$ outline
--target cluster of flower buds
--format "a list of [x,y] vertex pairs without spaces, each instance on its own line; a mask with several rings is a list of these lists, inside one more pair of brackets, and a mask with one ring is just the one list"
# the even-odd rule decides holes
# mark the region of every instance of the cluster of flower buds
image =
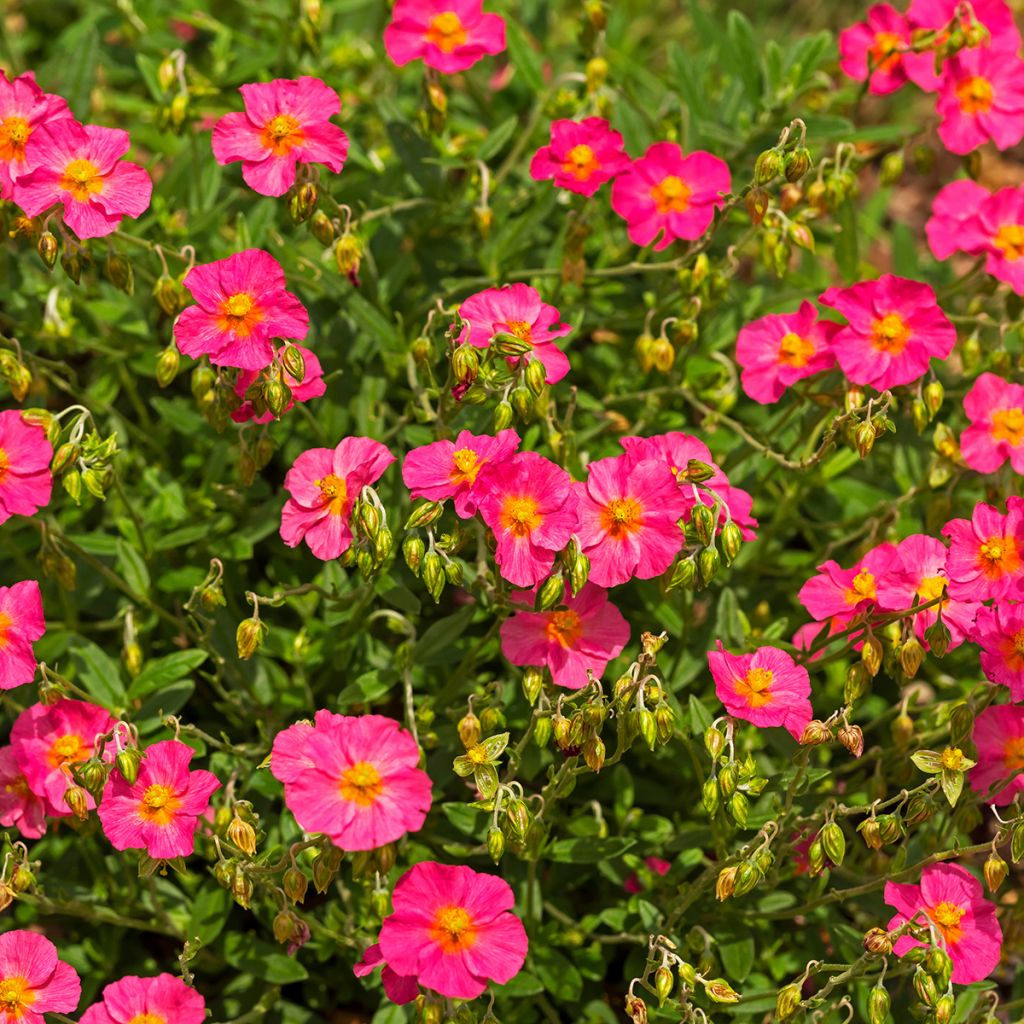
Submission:
[[28,367],[22,360],[20,347],[17,347],[17,351],[0,350],[0,376],[8,386],[14,400],[20,403],[26,398],[32,383],[32,375]]
[[28,850],[22,842],[12,844],[5,854],[0,872],[0,913],[7,909],[18,896],[32,889],[36,884],[35,872],[40,864],[28,861]]
[[254,892],[254,886],[253,881],[248,871],[247,863],[236,857],[219,860],[213,870],[214,879],[224,888],[229,891],[237,904],[244,909],[250,908]]
[[365,580],[379,573],[393,550],[393,534],[387,523],[387,514],[374,488],[365,485],[353,505],[350,520],[353,536],[352,545],[341,554],[340,563],[344,566],[355,565]]
[[626,751],[640,736],[650,750],[668,743],[675,736],[676,716],[666,698],[666,691],[654,671],[657,655],[667,638],[664,633],[657,636],[646,631],[641,638],[642,654],[614,684],[611,708],[615,715],[618,728],[617,743],[621,750]]
[[809,873],[812,877],[820,874],[829,866],[841,866],[845,858],[846,848],[846,842],[845,835],[840,825],[833,820],[829,820],[823,826],[816,836],[812,839],[807,852]]
[[[582,756],[587,767],[598,773],[603,767],[608,753],[601,732],[611,713],[604,695],[593,688],[588,687],[579,694],[586,694],[585,703],[566,716],[562,709],[567,706],[565,699],[561,700],[555,714],[551,719],[552,732],[559,751],[566,757]],[[617,720],[623,733],[634,738],[644,726],[637,720],[632,727],[629,723],[633,712],[624,709],[620,706]]]
[[[433,528],[444,513],[445,502],[422,501],[413,510],[404,526],[405,536],[402,546],[403,557],[411,571],[424,582],[435,603],[439,601],[446,585],[462,586],[465,578],[463,563],[455,557],[463,547],[467,539],[465,531],[457,525],[449,532],[436,536]],[[416,529],[425,529],[427,541],[408,531]]]
[[[934,945],[930,947],[921,946],[913,948],[903,955],[905,961],[916,965],[912,980],[915,1002],[910,1011],[914,1018],[927,1024],[951,1024],[956,1008],[951,981],[954,963],[944,948]],[[925,941],[930,941],[929,929],[918,929],[921,938]]]
[[713,818],[721,811],[728,815],[741,828],[745,828],[748,820],[751,800],[759,797],[767,785],[768,780],[758,774],[758,766],[749,752],[743,760],[736,757],[732,740],[733,722],[726,718],[723,732],[715,722],[704,731],[704,743],[712,764],[712,773],[703,785],[702,802],[709,816]]
[[161,96],[157,118],[159,126],[178,135],[183,134],[188,126],[190,118],[190,96],[185,74],[186,58],[184,51],[177,49],[166,56],[157,68],[156,77]]
[[241,406],[243,400],[236,392],[228,371],[221,369],[215,370],[204,361],[196,366],[191,375],[191,390],[200,412],[210,425],[219,432],[223,432],[231,422],[231,414]]
[[[679,588],[698,591],[708,586],[718,573],[722,565],[731,566],[739,554],[743,541],[741,529],[728,515],[728,511],[717,497],[713,508],[699,502],[691,511],[689,521],[680,520],[679,524],[686,534],[686,544],[670,574],[666,590],[670,591]],[[679,475],[700,488],[700,481],[708,479],[713,473],[712,469],[698,460],[690,460],[687,469]],[[719,530],[719,522],[723,512],[728,516]]]
[[[55,444],[55,452],[51,464],[51,472],[60,478],[65,490],[76,504],[80,503],[83,489],[97,499],[105,500],[107,490],[114,481],[113,459],[118,453],[116,433],[102,438],[94,428],[87,432],[86,428],[92,421],[91,413],[79,406],[73,406],[64,412],[79,411],[69,431],[68,438],[61,444]],[[56,435],[58,442],[62,431],[57,423]]]

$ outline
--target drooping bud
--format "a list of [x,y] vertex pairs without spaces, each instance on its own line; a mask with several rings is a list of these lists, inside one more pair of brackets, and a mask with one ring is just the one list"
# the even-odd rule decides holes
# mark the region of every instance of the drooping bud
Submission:
[[704,545],[708,545],[711,541],[714,533],[716,516],[706,504],[698,503],[691,512],[691,520],[698,539]]
[[716,899],[721,902],[731,897],[735,890],[736,877],[739,869],[733,865],[722,869],[717,876],[716,885]]
[[984,877],[988,888],[991,893],[996,893],[1008,875],[1009,867],[1006,861],[993,849],[984,866]]
[[853,757],[858,758],[863,754],[864,746],[864,740],[863,733],[860,727],[856,725],[843,725],[838,731],[837,736],[840,742],[844,747]]
[[334,241],[335,235],[335,230],[331,219],[321,210],[317,210],[313,215],[309,223],[311,232],[321,245],[328,246]]
[[251,617],[242,621],[236,629],[236,642],[238,657],[242,660],[249,660],[261,645],[268,631],[267,625],[261,620]]
[[743,540],[741,528],[733,520],[729,520],[722,528],[720,538],[723,557],[727,566],[731,566],[740,552]]
[[535,611],[544,611],[552,609],[563,601],[565,589],[565,581],[561,572],[556,571],[546,579],[538,591],[535,606]]
[[705,986],[705,993],[713,1002],[725,1004],[730,1004],[739,1002],[740,996],[725,979],[719,978],[706,983]]
[[884,1024],[888,1017],[890,1006],[890,998],[886,989],[879,985],[872,988],[869,997],[869,1024]]
[[357,274],[360,266],[363,249],[357,236],[350,233],[341,236],[335,244],[334,254],[335,260],[339,273],[351,277]]
[[655,973],[655,988],[659,1002],[659,1007],[663,1006],[671,993],[675,983],[675,977],[672,971],[666,965],[661,965]]
[[505,850],[506,842],[504,834],[500,828],[492,826],[488,830],[486,840],[486,844],[488,853],[495,865],[499,864]]
[[80,282],[83,266],[83,262],[79,252],[65,250],[60,257],[60,263],[67,277],[73,281],[77,286]]
[[798,1007],[802,999],[801,987],[794,983],[783,987],[778,994],[776,1004],[776,1020],[785,1020],[792,1016]]
[[257,839],[255,829],[249,822],[245,821],[236,813],[227,828],[227,839],[249,856],[255,855]]
[[846,845],[845,836],[841,827],[833,821],[826,824],[822,829],[820,836],[825,854],[834,865],[841,866],[845,857]]
[[805,146],[800,146],[786,155],[784,163],[784,174],[787,181],[791,183],[796,183],[810,170],[812,163],[811,154]]
[[178,371],[180,360],[180,355],[175,345],[171,344],[160,351],[157,357],[155,378],[160,388],[166,388],[172,383]]
[[763,186],[771,182],[778,176],[782,169],[782,154],[776,147],[762,152],[756,160],[754,174],[754,183],[758,186]]
[[877,955],[887,955],[892,952],[893,944],[886,929],[879,927],[874,927],[864,934],[863,945],[865,951]]
[[752,223],[756,226],[760,225],[763,221],[770,204],[770,194],[764,189],[760,187],[754,187],[748,193],[744,201],[745,207]]
[[819,720],[812,720],[806,727],[799,741],[802,746],[813,746],[822,745],[831,742],[833,736],[830,728],[823,722]]
[[444,510],[444,502],[424,501],[415,508],[404,525],[405,530],[420,528],[431,525],[439,519]]
[[78,820],[83,821],[87,819],[89,811],[87,800],[87,792],[83,787],[76,785],[70,785],[65,792],[64,797],[64,801],[73,814]]
[[301,904],[304,900],[308,886],[308,880],[303,871],[295,866],[291,866],[285,871],[282,881],[282,887],[286,895],[293,904]]
[[584,742],[582,750],[585,763],[594,773],[599,773],[604,764],[606,753],[605,745],[599,736],[591,736]]
[[898,660],[902,671],[907,679],[914,679],[924,659],[924,651],[923,647],[916,637],[912,636],[901,645],[898,651]]
[[402,549],[406,563],[410,569],[415,575],[419,575],[425,550],[425,546],[424,542],[421,538],[413,536],[407,536],[403,542]]
[[312,866],[312,873],[314,885],[318,893],[323,894],[328,891],[340,867],[342,859],[342,852],[335,847],[330,846],[321,849],[313,861]]
[[142,752],[136,746],[129,746],[118,752],[115,758],[115,765],[122,778],[130,785],[134,785],[137,780],[139,767],[143,758]]
[[857,829],[868,848],[875,850],[880,850],[883,844],[881,836],[881,831],[876,819],[872,818],[866,820],[859,825]]
[[938,992],[934,979],[925,970],[918,968],[915,972],[913,978],[913,986],[919,1000],[927,1006],[934,1007],[938,999]]
[[631,995],[627,995],[625,999],[625,1011],[627,1015],[634,1024],[648,1024],[649,1019],[645,1002],[641,998]]
[[863,422],[856,429],[854,436],[854,444],[859,455],[863,460],[870,452],[876,439],[876,433],[873,424],[869,422]]
[[458,721],[457,730],[461,742],[467,750],[478,743],[481,735],[481,729],[480,720],[471,709]]
[[116,288],[128,295],[132,295],[134,288],[134,273],[132,264],[122,255],[112,250],[108,254],[105,265],[105,272],[108,279]]
[[42,233],[39,238],[37,244],[37,250],[41,259],[48,270],[52,270],[56,263],[59,253],[59,245],[56,236],[51,232],[47,230]]
[[720,792],[717,780],[714,778],[708,778],[705,782],[702,789],[702,802],[706,811],[710,817],[714,817],[720,806]]
[[721,560],[717,548],[713,547],[706,547],[698,554],[698,574],[701,584],[705,586],[711,582],[717,574]]

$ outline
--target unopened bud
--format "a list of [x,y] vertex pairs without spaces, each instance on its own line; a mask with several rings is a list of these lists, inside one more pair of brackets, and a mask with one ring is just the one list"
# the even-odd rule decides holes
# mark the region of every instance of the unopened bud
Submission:
[[890,1006],[890,998],[886,989],[880,986],[876,986],[871,989],[869,996],[869,1024],[884,1024],[888,1017]]
[[655,973],[655,988],[659,1002],[659,1006],[663,1006],[671,993],[675,983],[675,977],[672,971],[666,965],[661,965]]
[[64,801],[75,817],[79,820],[84,821],[88,816],[88,799],[87,792],[83,787],[76,785],[71,785],[66,790],[64,796]]
[[236,814],[232,819],[227,829],[227,839],[249,856],[255,855],[257,840],[255,829],[249,822],[245,821]]
[[785,1020],[792,1016],[798,1007],[802,999],[802,991],[800,986],[794,983],[783,987],[778,994],[776,1004],[776,1019]]
[[823,722],[819,720],[812,720],[806,727],[800,739],[800,744],[806,746],[813,746],[822,745],[831,742],[833,736],[830,728]]
[[893,944],[886,929],[879,927],[874,927],[865,934],[863,940],[863,946],[866,952],[876,955],[887,955],[892,952]]
[[77,286],[80,282],[83,266],[82,259],[78,251],[66,251],[61,254],[60,261],[61,265],[67,277],[73,281]]
[[801,145],[786,155],[784,163],[784,174],[787,181],[791,183],[797,182],[811,169],[812,159],[809,150]]
[[859,455],[862,459],[866,458],[872,449],[876,439],[876,433],[873,423],[865,421],[857,427],[854,436],[854,441],[855,447]]
[[837,866],[842,865],[845,856],[846,846],[845,836],[840,826],[833,821],[825,825],[822,829],[820,836],[825,854],[832,863]]
[[837,737],[839,741],[844,747],[853,757],[858,758],[862,755],[864,747],[864,740],[863,733],[860,727],[856,725],[843,725],[838,731]]
[[744,201],[745,207],[752,223],[756,226],[762,223],[770,204],[770,194],[764,189],[760,187],[754,187],[748,193]]
[[492,826],[487,832],[486,843],[488,853],[495,865],[499,864],[505,851],[506,841],[503,833],[500,828]]
[[137,780],[139,768],[144,755],[137,747],[129,746],[118,752],[115,758],[116,769],[127,784],[134,785]]
[[898,660],[902,671],[907,679],[914,679],[924,659],[924,649],[920,642],[912,636],[901,645],[898,651]]
[[1009,865],[994,849],[985,863],[983,871],[987,887],[992,894],[996,893],[1009,874]]
[[282,887],[289,900],[294,904],[301,904],[304,900],[308,886],[308,879],[302,870],[292,865],[285,871],[282,881]]
[[52,270],[57,261],[59,253],[59,245],[56,236],[51,232],[47,230],[42,233],[39,238],[37,244],[37,250],[41,259],[48,270]]
[[721,902],[731,897],[735,890],[736,877],[739,869],[733,865],[722,869],[717,876],[716,885],[716,899]]
[[546,611],[552,609],[563,601],[565,589],[565,581],[561,572],[557,571],[546,579],[539,589],[535,604],[535,611]]
[[178,371],[180,360],[180,354],[175,345],[171,344],[163,349],[158,353],[156,365],[156,381],[161,388],[165,388],[172,383]]
[[728,1004],[739,1002],[740,996],[725,979],[718,978],[706,983],[705,986],[705,992],[712,1001],[717,1003]]
[[321,210],[317,210],[313,215],[309,223],[311,232],[319,243],[325,247],[331,245],[335,237],[335,230],[331,219]]
[[471,710],[458,721],[457,730],[461,742],[467,750],[475,745],[479,742],[481,734],[481,727],[479,718]]
[[754,181],[756,186],[763,186],[773,181],[779,174],[782,169],[782,155],[778,149],[773,148],[763,151],[756,160],[754,174]]
[[249,660],[261,645],[266,635],[268,628],[264,622],[255,618],[249,618],[242,621],[236,629],[236,641],[238,657],[243,660]]
[[361,262],[362,246],[357,236],[349,233],[340,237],[335,244],[334,254],[335,260],[339,273],[350,276],[358,271]]
[[123,255],[110,250],[105,265],[105,272],[108,279],[116,288],[128,295],[132,295],[134,288],[134,273],[132,265]]

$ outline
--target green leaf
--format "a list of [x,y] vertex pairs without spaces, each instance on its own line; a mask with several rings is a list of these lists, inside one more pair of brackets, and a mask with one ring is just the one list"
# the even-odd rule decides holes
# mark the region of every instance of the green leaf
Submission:
[[140,553],[125,540],[119,539],[117,543],[117,562],[120,572],[134,592],[140,596],[146,596],[150,588],[150,576],[147,566]]
[[211,944],[222,932],[234,902],[230,893],[219,885],[213,886],[208,885],[201,889],[193,902],[186,935],[190,939],[199,938],[205,946]]
[[121,678],[120,666],[95,644],[83,639],[75,651],[76,659],[80,665],[79,680],[83,688],[96,698],[98,702],[111,711],[122,708],[127,695]]
[[69,37],[71,32],[65,34],[65,40],[69,44],[64,50],[66,62],[63,66],[62,91],[72,111],[79,120],[84,121],[88,119],[91,103],[91,92],[95,84],[100,52],[100,38],[95,25],[89,24],[80,31],[75,32],[73,42]]
[[964,773],[948,769],[943,769],[940,778],[942,790],[948,801],[951,807],[955,806],[962,792],[964,781]]
[[739,11],[734,9],[729,11],[726,28],[730,46],[722,50],[723,61],[729,54],[733,69],[742,82],[747,98],[756,103],[761,95],[761,63],[759,51],[754,39],[754,30],[749,20]]
[[475,610],[472,606],[465,606],[453,614],[431,625],[415,643],[412,654],[415,660],[421,664],[430,657],[443,651],[462,635],[474,616]]
[[755,960],[755,943],[753,938],[746,938],[735,942],[719,944],[718,950],[723,966],[728,974],[738,983],[743,982],[752,970]]
[[694,695],[694,694],[690,694],[688,703],[690,714],[692,735],[701,736],[713,723],[713,717],[702,702]]
[[146,663],[140,673],[132,682],[128,690],[129,699],[138,699],[160,689],[169,684],[189,674],[208,658],[206,652],[196,649],[189,649],[158,658]]
[[845,283],[850,284],[859,279],[859,250],[857,208],[851,200],[845,200],[836,211],[837,230],[835,235],[834,250],[836,261]]
[[545,990],[553,997],[558,1000],[571,1003],[578,999],[582,991],[582,978],[578,971],[566,957],[549,946],[541,946],[531,957],[532,971],[543,985]]
[[224,958],[230,966],[274,984],[285,984],[305,980],[309,974],[298,958],[288,956],[278,947],[247,933],[233,931],[226,935],[223,942]]
[[540,92],[544,86],[541,66],[541,56],[532,46],[515,19],[508,19],[506,23],[507,45],[512,64],[532,92]]
[[619,857],[636,844],[636,840],[628,837],[610,837],[602,839],[589,837],[559,840],[551,844],[547,851],[549,858],[557,862],[574,863],[595,863],[613,860]]

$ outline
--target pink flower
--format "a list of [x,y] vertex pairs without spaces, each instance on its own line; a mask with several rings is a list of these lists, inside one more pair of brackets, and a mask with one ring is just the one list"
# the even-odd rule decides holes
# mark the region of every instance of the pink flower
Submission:
[[380,715],[342,716],[323,710],[317,712],[314,725],[299,723],[280,732],[274,740],[270,771],[285,784],[285,802],[304,831],[327,834],[335,845],[344,850],[373,850],[421,829],[432,801],[430,777],[419,768],[420,752],[416,742],[395,720]]
[[227,113],[217,122],[212,134],[212,148],[217,162],[223,166],[241,160],[243,180],[255,191],[264,196],[281,196],[296,182],[297,164],[321,163],[336,173],[342,170],[348,151],[348,139],[343,130],[330,122],[330,118],[340,112],[340,101],[337,93],[318,78],[304,76],[294,80],[278,79],[265,83],[249,83],[240,87],[246,112]]
[[[304,403],[313,398],[322,396],[326,391],[326,385],[323,379],[323,369],[315,354],[302,346],[294,346],[303,357],[304,375],[300,382],[282,367],[280,375],[291,391],[291,398],[282,412],[288,412],[296,402]],[[252,401],[245,400],[240,407],[230,414],[235,422],[243,423],[252,420],[260,425],[274,420],[274,414],[268,409],[259,414]],[[249,369],[240,372],[235,383],[235,393],[244,400],[247,392],[263,371]]]
[[933,289],[926,284],[886,274],[874,281],[864,281],[847,288],[830,288],[819,298],[822,303],[838,310],[849,322],[832,337],[832,345],[841,368],[853,383],[872,386],[879,391],[916,381],[927,371],[931,356],[946,359],[957,341],[955,329],[939,306]]
[[869,8],[866,21],[845,29],[839,36],[840,66],[843,72],[853,80],[863,82],[870,78],[869,92],[880,95],[897,91],[908,79],[904,64],[904,55],[899,51],[909,49],[911,44],[911,28],[905,17],[888,4],[878,4]]
[[[899,611],[932,601],[943,595],[948,582],[945,572],[947,549],[941,541],[930,536],[917,534],[907,537],[896,546],[893,570],[881,576],[877,582],[877,604],[882,610]],[[943,622],[950,632],[949,650],[953,649],[969,638],[979,606],[973,602],[952,599],[947,596],[939,604],[917,613],[913,616],[916,635],[923,641],[925,632],[937,619],[940,607]]]
[[834,627],[844,627],[857,616],[868,612],[874,607],[878,594],[878,587],[885,582],[887,575],[902,568],[895,545],[885,543],[875,547],[850,569],[843,569],[834,561],[830,560],[817,566],[818,575],[811,578],[800,589],[798,599],[812,617],[818,621],[831,620]]
[[[989,38],[979,45],[986,48],[1015,54],[1020,49],[1021,39],[1012,12],[1003,0],[971,0],[969,11],[974,14],[974,19],[988,30]],[[969,31],[972,19],[965,6],[957,0],[913,0],[907,12],[907,17],[913,29],[926,29],[938,32],[935,42],[936,47],[948,41],[949,32],[945,30],[954,22],[958,9],[962,12],[959,20],[960,26],[965,32]],[[937,91],[942,81],[942,76],[936,74],[934,48],[917,54],[907,54],[902,57],[908,78],[925,91]]]
[[136,782],[131,785],[115,772],[111,776],[98,811],[104,833],[116,850],[144,849],[152,859],[167,859],[190,856],[193,852],[198,824],[209,808],[211,794],[222,785],[214,774],[204,770],[189,770],[194,751],[185,744],[176,740],[158,741],[146,748]]
[[52,490],[52,479],[50,464],[54,453],[43,427],[26,421],[18,410],[2,410],[0,414],[0,525],[14,515],[30,516],[50,502]]
[[708,653],[709,668],[715,681],[717,695],[730,715],[761,727],[782,726],[796,739],[800,739],[813,714],[809,698],[811,690],[808,672],[787,653],[774,647],[762,647],[752,654],[732,655],[725,651],[721,642],[717,640],[717,650]]
[[206,1016],[205,1000],[197,991],[175,976],[166,973],[153,977],[127,976],[104,987],[101,1001],[90,1006],[81,1017],[81,1024],[171,1024],[203,1024]]
[[45,623],[39,585],[36,580],[26,580],[8,587],[0,587],[0,691],[31,683],[34,679],[37,662],[32,646],[33,642],[40,639],[45,634]]
[[609,662],[619,654],[629,640],[630,628],[619,610],[608,601],[608,592],[588,581],[575,598],[567,588],[563,609],[539,612],[517,610],[501,624],[501,651],[513,665],[547,667],[555,684],[573,690],[582,688],[588,683],[587,669],[599,679]]
[[948,593],[955,599],[979,602],[1024,596],[1024,511],[1022,499],[1011,497],[1007,501],[1008,513],[1002,516],[992,505],[980,502],[976,504],[971,520],[957,519],[947,523],[941,533],[951,541],[945,567],[949,580]]
[[987,256],[985,270],[999,280],[1006,282],[1019,294],[1024,294],[1024,187],[1001,189],[983,201],[976,219],[970,222],[968,230],[972,235],[971,253],[985,252]]
[[945,260],[958,250],[977,255],[985,249],[985,240],[980,238],[974,241],[974,236],[981,232],[979,216],[983,205],[990,196],[988,190],[969,179],[960,179],[945,186],[935,196],[932,206],[932,214],[924,227],[931,250],[936,259]]
[[964,399],[964,409],[972,423],[961,436],[960,447],[964,460],[969,467],[981,473],[994,473],[1008,458],[1016,473],[1024,473],[1024,386],[1011,383],[992,373],[985,372],[979,376]]
[[363,487],[375,483],[396,457],[383,445],[366,437],[346,437],[334,449],[314,448],[300,454],[286,475],[285,487],[290,496],[283,507],[280,534],[286,546],[296,547],[304,538],[314,556],[325,561],[336,558],[349,548],[352,538],[350,519],[353,506]]
[[33,167],[14,181],[14,199],[28,216],[36,216],[58,203],[63,204],[63,222],[81,239],[103,237],[117,230],[123,216],[138,217],[149,207],[152,190],[151,178],[140,165],[120,161],[131,145],[127,131],[82,124],[69,118],[45,123],[34,132]]
[[[94,755],[97,737],[113,730],[115,722],[106,710],[87,702],[63,698],[52,705],[36,704],[23,711],[14,722],[10,736],[11,745],[17,767],[25,777],[32,792],[47,801],[47,815],[68,817],[71,813],[63,798],[70,781],[69,765],[89,760]],[[109,742],[104,751],[105,760],[113,760],[113,749]],[[92,797],[87,794],[87,807],[96,807]]]
[[382,967],[381,980],[385,993],[389,1000],[397,1005],[404,1005],[416,999],[419,994],[419,990],[415,977],[397,975],[384,961],[379,943],[372,945],[366,950],[362,959],[353,967],[353,973],[358,977],[368,976],[378,966]]
[[308,313],[296,296],[286,290],[283,268],[270,254],[262,250],[248,249],[222,260],[193,267],[182,282],[198,303],[183,310],[174,324],[175,341],[182,353],[197,358],[206,353],[215,365],[258,371],[270,365],[275,355],[274,338],[303,340],[308,332]]
[[481,0],[396,0],[391,21],[384,31],[384,42],[387,53],[396,65],[403,66],[416,59],[422,59],[426,65],[447,75],[467,69],[486,56],[502,53],[506,49],[505,22],[498,14],[483,13]]
[[732,189],[728,164],[709,153],[700,150],[685,156],[677,143],[659,142],[650,146],[643,157],[633,162],[630,168],[615,180],[612,187],[611,204],[616,213],[627,221],[629,237],[637,245],[645,246],[662,236],[654,246],[655,251],[663,250],[676,240],[692,240],[700,237],[711,224],[715,210],[725,205],[722,195]]
[[24,838],[39,838],[46,832],[46,801],[31,791],[23,771],[18,767],[12,746],[0,747],[0,825],[17,828]]
[[483,468],[490,464],[500,465],[518,451],[520,437],[513,429],[505,429],[494,436],[473,434],[468,431],[461,431],[454,441],[442,440],[418,447],[408,453],[402,467],[402,477],[413,498],[425,498],[432,501],[453,499],[456,512],[460,518],[470,518],[476,513],[478,493],[476,488],[478,476]]
[[[1002,933],[993,904],[983,898],[982,885],[966,870],[958,865],[941,863],[928,866],[922,872],[920,885],[887,883],[884,892],[885,903],[897,910],[887,927],[890,932],[911,919],[925,927],[932,926],[953,961],[952,981],[957,984],[968,984],[986,978],[1000,961]],[[902,956],[912,948],[928,944],[905,934],[894,943],[895,955]]]
[[629,169],[630,161],[625,151],[621,134],[613,130],[605,119],[598,117],[589,117],[579,122],[561,118],[551,123],[551,143],[538,149],[530,163],[530,176],[537,181],[553,178],[556,186],[587,196],[593,195],[604,182]]
[[413,866],[396,884],[393,894],[394,912],[383,921],[379,937],[380,955],[398,976],[415,979],[419,984],[448,998],[473,999],[481,994],[491,981],[504,985],[519,972],[525,960],[529,940],[521,922],[511,910],[515,903],[512,889],[503,879],[462,866],[451,866],[424,861]]
[[578,525],[578,501],[568,474],[555,464],[535,453],[527,452],[514,455],[499,466],[491,465],[479,478],[477,503],[480,515],[493,532],[497,543],[496,562],[504,578],[518,587],[533,587],[550,573],[556,553],[565,547]]
[[10,80],[0,69],[0,199],[12,199],[14,181],[35,165],[38,139],[35,131],[43,125],[72,118],[66,102],[61,96],[44,93],[36,83],[33,73],[28,72]]
[[0,1024],[44,1024],[47,1013],[71,1013],[77,1008],[81,994],[81,984],[78,974],[70,965],[58,959],[57,949],[52,942],[36,932],[16,929],[0,935]]
[[972,737],[978,753],[978,763],[969,773],[970,785],[984,802],[1003,806],[1011,803],[1016,795],[1024,789],[1024,707],[1002,705],[986,707],[975,719]]
[[[655,856],[648,856],[644,862],[644,869],[646,873],[663,878],[671,869],[671,863]],[[633,872],[624,880],[623,887],[627,893],[636,894],[644,891],[649,887],[644,882],[639,872]]]
[[661,575],[670,566],[686,537],[677,522],[688,509],[674,475],[664,461],[657,459],[637,459],[628,454],[590,462],[586,484],[577,484],[580,500],[580,522],[579,538],[582,551],[591,560],[589,579],[603,588],[622,584],[632,578],[647,579]]
[[[571,367],[568,358],[554,342],[572,331],[571,325],[559,322],[560,313],[554,306],[544,303],[536,290],[521,282],[499,288],[490,288],[469,297],[460,304],[459,315],[465,324],[458,338],[458,343],[468,343],[480,348],[487,348],[499,333],[509,334],[530,347],[530,352],[524,358],[537,358],[547,370],[546,381],[551,385],[565,377]],[[514,364],[517,359],[513,358],[508,361]]]
[[831,368],[836,361],[830,340],[840,328],[839,324],[818,319],[817,311],[810,302],[804,301],[796,313],[781,315],[767,315],[743,327],[737,336],[736,358],[743,370],[741,378],[744,391],[758,403],[767,404],[775,403],[792,383]]
[[1009,687],[1012,701],[1024,701],[1024,604],[1001,603],[993,606],[983,606],[979,608],[970,639],[982,648],[980,659],[982,670],[991,682]]
[[[685,518],[690,519],[691,511],[699,502],[713,508],[717,501],[724,505],[725,518],[731,518],[741,529],[743,538],[749,541],[755,539],[758,522],[751,514],[753,501],[749,493],[731,485],[726,475],[714,461],[708,448],[697,437],[680,432],[673,431],[645,438],[637,437],[620,437],[620,442],[632,460],[658,459],[667,464],[677,482],[686,506]],[[687,466],[692,459],[701,462],[713,469],[713,476],[701,482],[700,489],[687,479]]]
[[952,153],[966,154],[991,139],[1000,151],[1014,146],[1024,138],[1024,63],[1013,53],[981,48],[962,50],[947,62],[936,109],[942,120],[937,131],[943,143]]

